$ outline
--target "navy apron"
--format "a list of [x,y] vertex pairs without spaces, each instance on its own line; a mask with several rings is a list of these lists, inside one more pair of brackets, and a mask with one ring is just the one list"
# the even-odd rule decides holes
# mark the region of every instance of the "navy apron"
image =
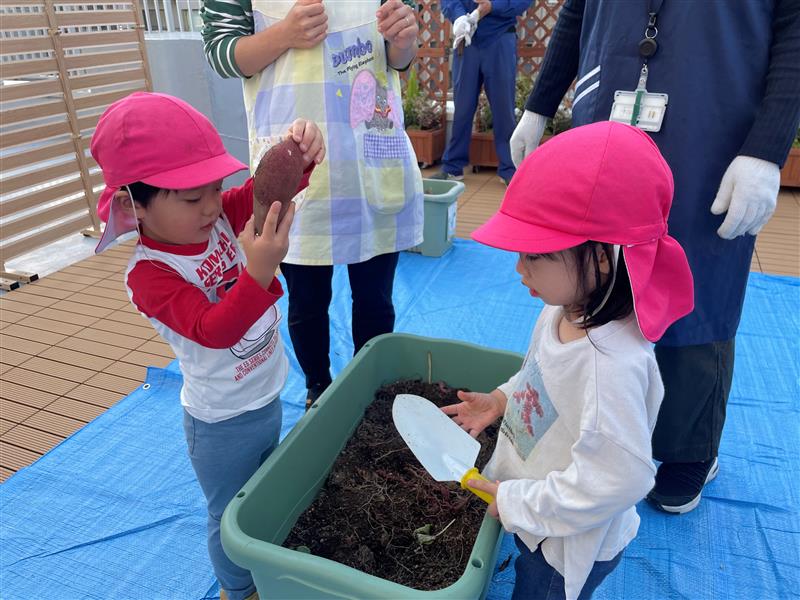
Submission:
[[[738,326],[756,237],[747,234],[732,240],[724,240],[715,233],[726,215],[715,216],[709,212],[725,170],[738,153],[754,121],[765,90],[772,35],[773,0],[700,1],[664,0],[658,15],[658,52],[648,60],[649,76],[646,87],[649,92],[669,94],[667,111],[660,132],[650,134],[672,169],[675,181],[675,196],[669,220],[669,231],[685,249],[695,281],[695,310],[669,328],[659,343],[668,346],[686,346],[733,339]],[[643,62],[638,52],[638,42],[644,37],[648,8],[648,0],[587,0],[582,24],[580,58],[573,113],[573,126],[609,119],[615,90],[635,90]]]

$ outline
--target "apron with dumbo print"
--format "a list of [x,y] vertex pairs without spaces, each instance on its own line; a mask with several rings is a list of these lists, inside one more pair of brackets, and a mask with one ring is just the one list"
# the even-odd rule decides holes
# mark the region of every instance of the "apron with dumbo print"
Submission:
[[[294,120],[301,117],[318,123],[326,143],[326,159],[314,169],[308,188],[296,198],[297,210],[290,234],[290,246],[285,261],[292,264],[313,265],[354,264],[381,254],[407,249],[421,243],[423,227],[423,201],[422,180],[413,148],[404,128],[399,74],[388,67],[384,40],[377,29],[378,0],[332,0],[324,3],[328,21],[328,36],[316,48],[288,50],[260,73],[243,83],[249,130],[251,172],[267,149],[281,139]],[[284,18],[295,1],[254,0],[252,7],[255,32],[262,31]]]

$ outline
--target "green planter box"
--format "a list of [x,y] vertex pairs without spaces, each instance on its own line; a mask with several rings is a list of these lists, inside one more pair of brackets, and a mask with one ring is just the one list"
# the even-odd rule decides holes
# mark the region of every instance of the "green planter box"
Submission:
[[457,203],[458,198],[465,189],[464,183],[460,181],[454,181],[423,179],[424,201],[424,226],[423,243],[409,250],[426,256],[439,257],[450,249],[456,229]]
[[521,367],[521,355],[464,343],[402,334],[385,334],[368,342],[231,502],[222,516],[221,535],[225,551],[235,563],[250,570],[261,598],[299,599],[326,598],[390,599],[423,598],[477,599],[484,595],[492,574],[499,542],[500,526],[493,518],[485,517],[465,572],[452,586],[436,591],[420,591],[370,575],[327,559],[291,550],[280,546],[300,515],[314,500],[336,458],[360,422],[378,387],[398,379],[420,378],[478,390],[488,390],[507,379]]

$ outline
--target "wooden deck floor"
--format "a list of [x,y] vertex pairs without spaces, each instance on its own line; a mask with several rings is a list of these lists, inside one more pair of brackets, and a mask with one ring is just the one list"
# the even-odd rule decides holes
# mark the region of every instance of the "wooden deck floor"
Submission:
[[[32,462],[139,386],[145,377],[146,366],[164,367],[175,357],[168,345],[161,341],[150,325],[131,307],[123,286],[123,275],[133,243],[127,243],[87,259],[0,297],[0,482]],[[756,271],[800,276],[800,192],[783,190],[775,216],[759,237],[752,268]],[[459,200],[457,236],[466,237],[499,207],[505,187],[493,171],[465,174],[466,190]]]

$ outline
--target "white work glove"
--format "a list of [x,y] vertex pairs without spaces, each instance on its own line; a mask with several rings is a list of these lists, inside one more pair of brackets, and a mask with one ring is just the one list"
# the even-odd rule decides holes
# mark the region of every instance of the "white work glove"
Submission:
[[467,15],[463,15],[455,20],[453,24],[453,34],[454,36],[453,49],[457,49],[459,44],[463,41],[465,47],[471,45],[471,39],[477,27],[479,16],[476,10]]
[[517,168],[525,157],[538,147],[544,132],[547,120],[547,117],[531,111],[525,110],[510,139],[510,145],[512,160]]
[[716,197],[710,209],[713,214],[719,215],[727,211],[726,217],[717,231],[718,235],[725,239],[733,239],[745,233],[756,235],[769,220],[775,210],[780,184],[780,169],[775,163],[749,156],[737,156],[728,167],[724,174]]

